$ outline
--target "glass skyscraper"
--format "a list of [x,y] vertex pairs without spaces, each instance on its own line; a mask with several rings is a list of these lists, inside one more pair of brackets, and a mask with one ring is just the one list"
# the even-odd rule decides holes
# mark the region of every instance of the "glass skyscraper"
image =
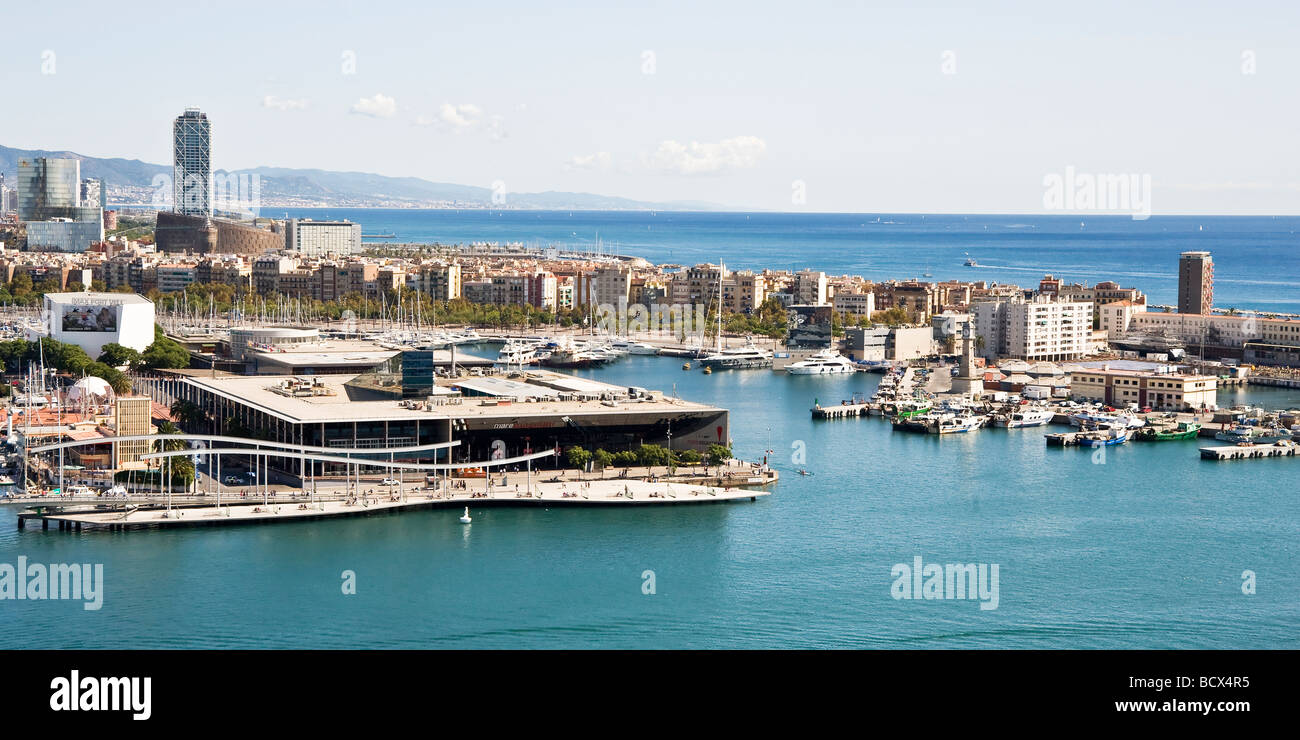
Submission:
[[23,221],[39,221],[57,218],[84,220],[79,212],[81,179],[80,174],[80,161],[75,159],[35,158],[18,160],[17,182],[19,219]]
[[210,155],[211,147],[211,125],[206,115],[196,108],[187,108],[183,114],[175,119],[173,129],[174,159],[174,195],[173,208],[174,212],[187,215],[207,217],[211,216],[212,177]]

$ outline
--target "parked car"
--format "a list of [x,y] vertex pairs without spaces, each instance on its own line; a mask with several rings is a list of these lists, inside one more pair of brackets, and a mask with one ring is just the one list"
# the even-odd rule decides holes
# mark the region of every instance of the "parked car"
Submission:
[[396,486],[400,485],[400,481],[396,479],[392,478],[384,478],[381,483],[381,485],[388,486]]
[[228,475],[224,477],[223,482],[226,485],[239,485],[241,481],[237,476],[232,475]]

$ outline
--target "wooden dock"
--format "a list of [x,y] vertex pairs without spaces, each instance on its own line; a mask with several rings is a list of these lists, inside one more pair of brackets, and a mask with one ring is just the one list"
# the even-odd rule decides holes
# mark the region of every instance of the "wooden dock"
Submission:
[[1265,445],[1226,445],[1200,448],[1200,455],[1202,459],[1213,460],[1233,460],[1282,457],[1295,457],[1300,447],[1293,443],[1276,443]]

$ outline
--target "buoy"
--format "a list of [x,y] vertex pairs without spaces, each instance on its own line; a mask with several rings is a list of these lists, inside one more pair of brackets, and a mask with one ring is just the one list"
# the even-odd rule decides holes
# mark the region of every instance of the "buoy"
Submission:
[[465,507],[463,515],[458,520],[463,524],[469,524],[472,520],[469,514],[468,507]]

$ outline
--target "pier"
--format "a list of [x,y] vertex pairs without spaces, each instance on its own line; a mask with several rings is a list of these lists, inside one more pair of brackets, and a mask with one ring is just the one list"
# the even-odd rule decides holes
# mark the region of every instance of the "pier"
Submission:
[[46,531],[53,521],[60,531],[80,531],[84,528],[113,531],[149,528],[216,526],[229,524],[286,522],[400,513],[420,509],[526,505],[551,507],[568,506],[641,506],[720,503],[751,501],[771,495],[767,491],[697,485],[673,482],[608,479],[604,480],[533,483],[530,491],[518,491],[505,487],[489,491],[454,489],[450,491],[424,491],[401,496],[383,494],[340,500],[261,504],[247,502],[235,505],[209,505],[146,509],[139,507],[111,510],[86,508],[63,511],[23,511],[18,516],[18,529],[25,529],[27,522],[39,520]]
[[1202,459],[1219,461],[1284,457],[1295,457],[1299,448],[1293,443],[1277,443],[1269,445],[1226,445],[1200,448],[1200,455]]
[[849,403],[832,406],[823,407],[819,405],[814,406],[811,410],[813,418],[822,419],[844,418],[869,415],[872,404],[865,403]]

